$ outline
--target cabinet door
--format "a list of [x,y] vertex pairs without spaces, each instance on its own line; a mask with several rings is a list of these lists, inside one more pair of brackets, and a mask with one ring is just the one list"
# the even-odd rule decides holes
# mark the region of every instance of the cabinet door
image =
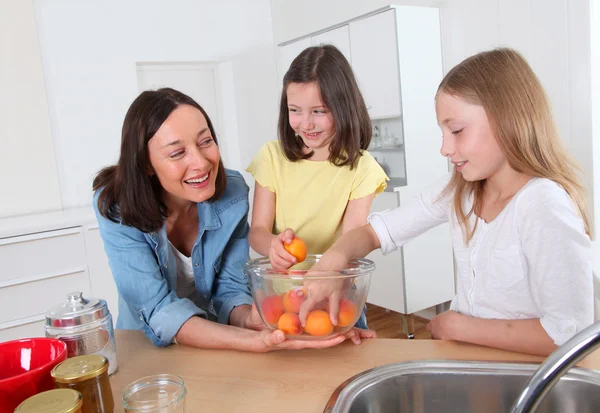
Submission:
[[339,49],[349,62],[352,62],[351,55],[350,39],[349,34],[349,29],[348,25],[346,25],[341,27],[316,35],[311,38],[311,42],[313,46],[316,46],[324,44],[330,44],[334,46]]
[[395,10],[392,9],[355,22],[351,22],[349,26],[350,41],[352,60],[352,65],[371,118],[382,118],[397,117],[401,115],[400,80],[397,39]]
[[95,298],[102,299],[106,301],[113,318],[113,323],[116,323],[118,312],[118,292],[108,263],[108,259],[105,253],[103,244],[97,224],[91,224],[85,227],[85,239],[86,253],[92,293]]
[[282,87],[283,82],[283,78],[285,74],[289,68],[293,60],[305,49],[311,46],[311,38],[305,38],[278,48],[278,70],[277,68],[278,76],[278,90]]
[[[449,224],[445,223],[428,231],[412,240],[403,247],[404,280],[406,303],[406,313],[411,314],[450,300],[455,296],[454,268],[452,242]],[[400,189],[400,204],[414,202],[420,191],[405,187]]]
[[[367,302],[388,309],[405,314],[405,303],[404,276],[402,262],[402,249],[384,256],[379,249],[369,254],[367,258],[375,262],[376,268],[371,277],[371,282]],[[380,212],[389,209],[396,208],[399,204],[398,192],[384,192],[375,198],[371,208],[371,212]]]

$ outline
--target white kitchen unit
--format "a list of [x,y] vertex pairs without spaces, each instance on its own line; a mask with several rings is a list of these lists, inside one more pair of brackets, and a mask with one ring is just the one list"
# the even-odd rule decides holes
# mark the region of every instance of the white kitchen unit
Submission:
[[[399,54],[396,18],[396,10],[392,9],[348,23],[351,43],[352,66],[365,100],[371,119],[398,117],[402,115],[401,106],[402,102],[400,97]],[[402,41],[416,41],[417,33],[406,38],[402,32]]]
[[308,37],[281,47],[278,47],[277,54],[277,62],[278,84],[279,92],[280,94],[283,83],[283,78],[285,74],[289,68],[293,60],[305,49],[312,45],[310,36]]
[[[365,99],[372,122],[374,134],[369,151],[380,163],[390,178],[387,191],[374,199],[371,212],[398,207],[410,202],[428,185],[448,173],[447,160],[440,155],[441,134],[436,121],[434,98],[438,86],[443,77],[439,9],[427,7],[389,6],[336,25],[281,44],[279,56],[285,55],[287,61],[292,61],[294,52],[300,53],[317,36],[322,39],[332,38],[331,44],[346,44],[339,36],[347,31],[350,48],[350,61]],[[448,223],[422,235],[388,256],[384,256],[378,250],[368,256],[375,261],[377,268],[372,278],[368,302],[405,314],[411,314],[449,301],[455,296],[454,270],[451,238]],[[278,68],[288,68],[281,60]]]
[[349,62],[352,60],[351,56],[352,50],[350,41],[348,24],[335,29],[326,31],[322,33],[316,34],[311,37],[311,45],[316,46],[323,44],[330,44],[336,46]]
[[68,292],[81,291],[84,296],[105,299],[115,321],[118,313],[118,296],[99,234],[96,220],[92,207],[0,219],[0,260],[2,267],[0,274],[0,342],[19,338],[44,336],[44,312],[50,308],[63,303]]

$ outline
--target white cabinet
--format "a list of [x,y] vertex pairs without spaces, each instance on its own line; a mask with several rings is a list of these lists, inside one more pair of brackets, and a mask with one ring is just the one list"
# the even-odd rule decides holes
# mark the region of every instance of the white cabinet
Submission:
[[311,43],[313,46],[317,46],[325,44],[329,44],[334,46],[339,49],[349,62],[352,62],[352,57],[348,24],[335,29],[329,30],[311,37]]
[[98,225],[94,224],[89,224],[84,227],[85,244],[87,263],[91,287],[95,298],[101,298],[106,301],[113,318],[113,322],[116,322],[118,314],[118,292],[112,274],[104,248]]
[[282,88],[283,82],[283,78],[285,74],[288,70],[293,60],[305,49],[311,46],[311,38],[305,38],[303,39],[278,48],[278,56],[277,63],[278,68],[277,70],[279,83],[278,81],[279,88]]
[[95,217],[91,208],[82,208],[74,210],[69,210],[0,219],[0,260],[3,269],[0,273],[0,341],[6,341],[20,338],[44,336],[44,312],[50,308],[63,303],[68,293],[80,290],[84,296],[105,299],[115,321],[118,310],[118,296],[99,233]]
[[[349,23],[349,36],[352,59],[352,66],[360,88],[366,103],[371,119],[398,117],[401,115],[401,109],[399,65],[396,26],[396,10],[392,9],[354,22]],[[414,37],[409,40],[415,41]]]

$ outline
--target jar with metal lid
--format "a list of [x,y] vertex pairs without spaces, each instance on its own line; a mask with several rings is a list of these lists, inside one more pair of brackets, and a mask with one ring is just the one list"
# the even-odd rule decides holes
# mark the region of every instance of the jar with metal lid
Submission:
[[81,393],[75,390],[69,389],[55,389],[42,392],[30,397],[22,402],[14,411],[16,413],[82,413],[82,409],[83,401]]
[[111,387],[107,371],[108,369],[108,362],[105,357],[97,355],[88,355],[84,356],[79,356],[68,359],[55,366],[51,372],[56,388],[67,388],[79,391],[83,397],[83,402],[82,413],[113,413],[114,409],[114,401]]
[[68,357],[93,354],[101,355],[107,358],[109,362],[108,374],[112,375],[117,369],[117,360],[112,317],[105,300],[92,298],[87,299],[83,297],[82,292],[72,292],[67,295],[65,303],[47,310],[45,314],[46,320],[45,332],[47,337],[60,339],[67,344]]

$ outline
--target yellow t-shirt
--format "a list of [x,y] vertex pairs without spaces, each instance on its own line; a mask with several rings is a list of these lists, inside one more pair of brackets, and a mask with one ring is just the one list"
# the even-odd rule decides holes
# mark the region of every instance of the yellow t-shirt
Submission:
[[293,163],[286,158],[278,141],[270,141],[263,146],[246,170],[253,175],[257,183],[276,194],[276,209],[273,233],[278,234],[288,228],[293,229],[298,237],[304,240],[307,246],[308,253],[319,254],[324,253],[341,234],[342,220],[348,201],[361,198],[373,193],[378,194],[385,190],[389,179],[378,163],[367,151],[363,151],[355,168],[351,170],[349,166],[338,167],[327,161],[300,160]]

